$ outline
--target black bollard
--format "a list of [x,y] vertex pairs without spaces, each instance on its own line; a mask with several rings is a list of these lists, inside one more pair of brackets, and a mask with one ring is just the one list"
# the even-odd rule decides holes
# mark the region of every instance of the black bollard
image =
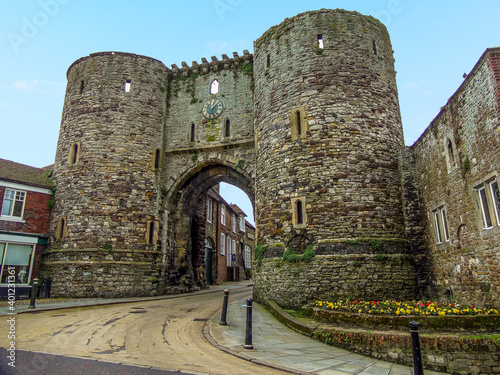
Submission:
[[224,293],[223,307],[222,309],[220,325],[228,325],[227,320],[226,322],[227,314],[229,291],[230,292],[227,288],[226,290],[225,288]]
[[39,279],[35,278],[33,281],[31,292],[31,298],[30,305],[27,307],[30,309],[35,309],[35,303],[36,297],[38,290],[38,285]]
[[414,375],[423,375],[423,366],[420,347],[420,343],[418,329],[419,323],[415,321],[410,321],[410,329],[412,342],[413,354],[414,371]]
[[252,299],[248,299],[249,300],[246,300],[247,304],[246,327],[246,331],[244,349],[253,349],[252,340]]

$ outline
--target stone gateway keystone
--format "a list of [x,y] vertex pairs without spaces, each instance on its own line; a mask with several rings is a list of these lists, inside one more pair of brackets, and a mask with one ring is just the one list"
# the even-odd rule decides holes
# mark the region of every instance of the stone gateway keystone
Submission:
[[[469,241],[466,252],[471,251],[477,219],[459,214],[450,201],[421,199],[423,189],[432,195],[433,182],[426,179],[420,160],[430,153],[424,146],[404,147],[392,46],[385,26],[377,19],[351,11],[323,9],[299,14],[266,31],[254,44],[254,53],[236,54],[168,67],[151,57],[119,52],[99,52],[75,61],[67,71],[68,80],[53,175],[56,191],[51,223],[51,244],[43,259],[43,277],[51,277],[53,296],[96,297],[138,296],[184,292],[206,287],[206,273],[204,269],[206,190],[223,181],[241,188],[251,199],[255,212],[258,250],[254,266],[255,300],[271,298],[283,306],[299,306],[315,298],[403,299],[463,292],[460,298],[480,297],[484,304],[498,299],[500,284],[492,275],[469,273],[468,286],[463,290],[461,275],[437,276],[435,271],[446,272],[439,256],[444,247],[435,245],[431,210],[446,207],[448,216],[440,210],[437,223],[449,230],[447,251],[461,251],[455,245],[459,219],[466,221],[458,232]],[[429,130],[425,133],[451,142],[426,140],[433,150],[447,144],[432,162],[439,163],[450,148],[457,170],[466,154],[458,126],[450,122],[448,130]],[[490,211],[497,209],[494,198],[498,153],[488,168],[474,170],[478,187],[490,183]],[[494,254],[498,268],[498,215],[491,220],[493,228],[483,251]],[[491,100],[488,126],[497,128],[491,135],[498,151],[498,101]],[[474,191],[461,188],[460,192],[473,210]],[[487,262],[479,254],[462,261],[470,265]],[[293,262],[282,258],[286,250],[298,255]],[[316,256],[301,260],[300,255],[312,250]],[[470,148],[467,160],[481,156]]]

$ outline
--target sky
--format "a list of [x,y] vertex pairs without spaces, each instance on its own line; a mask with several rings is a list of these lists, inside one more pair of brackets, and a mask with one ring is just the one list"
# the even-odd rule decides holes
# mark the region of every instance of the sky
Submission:
[[[406,145],[414,143],[462,83],[464,73],[469,73],[487,48],[500,46],[500,33],[498,29],[499,0],[456,1],[400,0],[273,0],[162,0],[0,0],[0,158],[37,167],[44,167],[54,162],[65,91],[67,69],[75,60],[95,52],[106,51],[129,52],[148,56],[160,60],[168,67],[196,61],[213,56],[232,55],[233,51],[243,54],[243,49],[253,53],[253,42],[273,26],[302,12],[321,8],[353,10],[365,15],[371,15],[383,22],[389,31],[394,52],[400,105]],[[245,194],[224,184],[220,192],[228,202],[237,204],[249,215],[249,219],[253,224],[252,208]]]

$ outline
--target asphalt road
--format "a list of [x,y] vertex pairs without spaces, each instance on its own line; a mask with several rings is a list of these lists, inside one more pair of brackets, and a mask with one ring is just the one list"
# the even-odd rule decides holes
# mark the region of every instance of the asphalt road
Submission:
[[[256,374],[276,375],[286,373],[249,362],[221,351],[210,344],[203,335],[203,328],[206,320],[222,307],[223,296],[222,292],[194,295],[188,295],[178,298],[135,303],[77,308],[16,315],[16,366],[23,366],[27,369],[38,370],[37,375],[82,374],[159,374],[156,369],[193,374],[235,375]],[[229,302],[250,296],[251,288],[231,289]],[[130,372],[129,366],[120,366],[116,363],[123,365],[153,366],[151,373],[143,372],[144,368],[136,368],[136,372]],[[0,347],[8,348],[8,334],[1,328],[0,335]],[[30,356],[22,351],[29,351],[58,355],[58,357],[39,355]],[[0,371],[7,360],[5,354],[0,359]],[[57,367],[58,372],[51,372],[55,361],[62,361]],[[84,366],[90,366],[85,372],[81,372]],[[75,357],[90,361],[78,361]],[[22,375],[30,372],[17,372]]]

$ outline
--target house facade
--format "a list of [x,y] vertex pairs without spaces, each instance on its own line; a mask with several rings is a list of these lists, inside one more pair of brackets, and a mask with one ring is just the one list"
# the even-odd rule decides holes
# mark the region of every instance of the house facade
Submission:
[[42,253],[47,247],[49,229],[50,213],[49,203],[52,198],[52,186],[50,182],[45,176],[51,168],[40,169],[5,160],[0,158],[0,250],[1,272],[0,297],[4,298],[8,297],[9,289],[14,289],[8,285],[15,284],[15,292],[18,297],[27,297],[33,279],[39,276],[39,263],[42,257]]

